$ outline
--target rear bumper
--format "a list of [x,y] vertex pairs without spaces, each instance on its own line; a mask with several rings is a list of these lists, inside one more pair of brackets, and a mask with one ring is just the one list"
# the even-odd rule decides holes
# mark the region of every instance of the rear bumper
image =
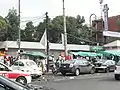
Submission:
[[58,69],[60,70],[60,72],[70,73],[74,73],[75,72],[75,68],[73,67],[71,68],[62,68]]
[[104,66],[100,67],[95,67],[96,70],[104,70],[108,67],[102,67]]

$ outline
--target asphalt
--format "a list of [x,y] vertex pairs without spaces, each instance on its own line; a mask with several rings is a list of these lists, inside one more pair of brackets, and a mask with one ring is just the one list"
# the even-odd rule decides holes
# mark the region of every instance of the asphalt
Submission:
[[[120,90],[120,81],[116,81],[114,78],[114,73],[97,73],[95,74],[83,74],[78,76],[68,75],[64,77],[65,76],[60,75],[56,76],[50,75],[44,76],[44,79],[36,79],[32,82],[32,84],[46,86],[50,88],[53,88],[57,90]],[[48,79],[45,80],[45,78],[46,78]]]

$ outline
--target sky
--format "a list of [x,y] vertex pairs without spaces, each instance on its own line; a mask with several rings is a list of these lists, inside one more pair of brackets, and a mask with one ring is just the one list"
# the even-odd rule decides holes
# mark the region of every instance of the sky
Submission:
[[[21,0],[21,22],[23,19],[23,21],[27,19],[27,20],[32,19],[30,20],[34,19],[31,17],[40,17],[44,15],[46,11],[47,13],[48,11],[48,14],[50,18],[54,18],[55,16],[62,15],[63,11],[62,10],[62,0]],[[100,18],[100,14],[101,12],[100,7],[99,0],[65,0],[65,12],[67,16],[74,16],[74,17],[78,15],[84,16],[86,20],[86,23],[89,23],[89,18],[92,13],[96,14],[98,18],[99,16]],[[9,10],[10,9],[14,7],[16,9],[18,9],[18,0],[1,0],[0,5],[0,15],[4,17],[6,16]],[[109,10],[109,16],[111,16],[120,15],[120,7],[119,3],[120,5],[120,0],[104,0],[103,2],[103,6],[104,4],[108,4]],[[42,21],[42,18],[41,19]]]

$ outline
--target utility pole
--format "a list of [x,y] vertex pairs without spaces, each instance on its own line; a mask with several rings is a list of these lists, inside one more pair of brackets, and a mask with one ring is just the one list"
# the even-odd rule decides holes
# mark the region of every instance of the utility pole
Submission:
[[48,24],[48,12],[45,13],[46,17],[46,27],[47,39],[47,51],[46,49],[47,53],[47,72],[49,72],[49,37]]
[[20,51],[21,41],[21,35],[20,22],[20,0],[19,0],[18,4],[19,16],[18,14],[19,18],[19,25],[18,27],[19,29],[18,33],[19,35],[18,34],[19,38],[17,42],[18,42],[18,47]]
[[68,55],[67,50],[67,39],[66,26],[66,20],[65,11],[64,0],[63,1],[63,14],[64,26],[64,45],[65,57]]

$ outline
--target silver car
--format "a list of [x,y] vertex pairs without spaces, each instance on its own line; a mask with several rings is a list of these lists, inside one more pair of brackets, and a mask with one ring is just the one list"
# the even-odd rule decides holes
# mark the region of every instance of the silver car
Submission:
[[69,60],[65,61],[62,65],[61,63],[60,72],[63,74],[61,75],[65,75],[67,73],[72,73],[77,76],[78,75],[81,73],[89,73],[93,74],[95,72],[95,68],[94,65],[93,65],[90,63],[85,59],[72,59],[74,60]]

